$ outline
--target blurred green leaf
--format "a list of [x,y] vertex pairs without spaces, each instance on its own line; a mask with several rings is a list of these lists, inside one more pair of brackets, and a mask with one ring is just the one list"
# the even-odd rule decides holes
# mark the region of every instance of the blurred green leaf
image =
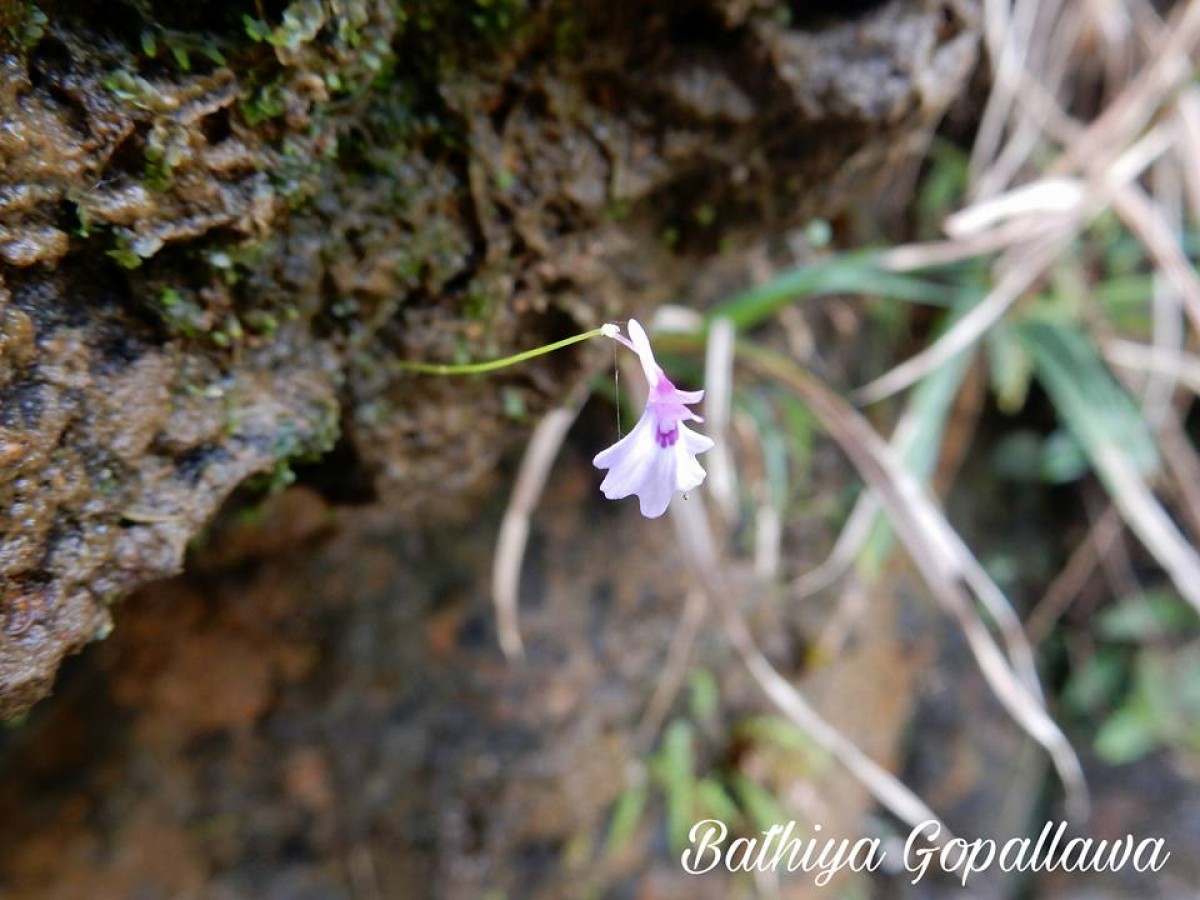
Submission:
[[1073,671],[1063,691],[1063,703],[1076,714],[1086,715],[1114,705],[1128,678],[1128,661],[1125,654],[1111,649],[1101,648],[1087,658],[1077,671]]
[[796,300],[822,294],[848,293],[870,295],[933,305],[951,305],[960,294],[960,290],[927,279],[884,271],[877,266],[878,254],[872,250],[835,256],[787,271],[718,305],[708,313],[707,319],[729,318],[740,331],[755,326]]
[[930,165],[922,183],[916,204],[916,218],[924,239],[936,239],[941,237],[940,224],[947,214],[960,204],[967,191],[969,168],[969,157],[961,148],[947,141],[936,141],[931,144],[928,157]]
[[1053,432],[1041,442],[1039,459],[1036,471],[1041,480],[1051,484],[1066,484],[1077,480],[1089,472],[1090,462],[1079,442],[1070,431],[1060,429]]
[[607,851],[614,854],[619,853],[626,847],[636,832],[642,820],[649,794],[648,784],[644,782],[626,788],[619,796],[614,807],[606,842]]
[[1138,654],[1135,664],[1134,688],[1127,706],[1136,710],[1150,725],[1153,735],[1160,740],[1165,740],[1175,731],[1181,705],[1170,655],[1160,650],[1149,649]]
[[1019,429],[1006,433],[997,439],[990,455],[990,463],[992,471],[999,479],[1018,483],[1028,483],[1042,480],[1041,466],[1043,450],[1043,438],[1035,432],[1025,429]]
[[665,793],[667,834],[672,848],[679,849],[687,845],[687,833],[694,819],[694,788],[695,784],[693,738],[694,730],[690,723],[682,719],[674,719],[667,728],[660,749],[652,763],[652,769],[658,775]]
[[753,743],[768,743],[789,752],[806,757],[805,763],[815,770],[827,763],[828,755],[807,733],[787,719],[773,715],[760,715],[746,718],[739,722],[737,726],[738,738]]
[[784,431],[778,420],[775,407],[769,402],[765,394],[758,392],[744,392],[738,407],[753,419],[758,429],[766,480],[772,502],[780,509],[786,508],[790,496],[788,463],[793,449],[790,434]]
[[690,678],[690,710],[692,718],[707,725],[715,725],[718,719],[719,707],[719,689],[715,676],[707,669],[699,668],[692,672]]
[[1166,747],[1176,752],[1200,753],[1200,650],[1200,643],[1193,642],[1183,647],[1171,650],[1150,646],[1141,650],[1134,660],[1134,685],[1126,700],[1103,724],[1096,735],[1095,746],[1097,753],[1109,763],[1123,763],[1135,760],[1160,747]]
[[1159,733],[1165,738],[1176,740],[1184,737],[1190,725],[1200,723],[1200,645],[1195,643],[1173,650],[1149,649],[1138,655],[1135,692],[1145,707],[1151,711]]
[[[895,447],[900,458],[911,472],[925,483],[932,477],[941,453],[947,423],[957,395],[973,358],[972,352],[965,351],[924,378],[911,393],[905,415],[913,420],[905,440]],[[892,548],[891,524],[884,519],[879,519],[859,556],[860,570],[869,574],[878,572],[887,560]],[[941,327],[942,332],[951,328],[970,310],[972,304],[962,300],[953,312],[945,317]]]
[[1033,362],[1014,333],[1012,327],[1003,321],[999,321],[986,333],[985,340],[991,385],[1001,411],[1013,415],[1024,407],[1033,375]]
[[781,392],[776,397],[783,420],[783,428],[787,436],[789,455],[793,478],[801,485],[809,485],[812,480],[812,467],[815,436],[818,430],[812,412],[792,394],[788,392]]
[[740,812],[736,802],[730,795],[722,783],[712,776],[707,776],[698,782],[696,790],[698,802],[702,810],[703,816],[716,818],[731,826],[740,818]]
[[1098,456],[1115,449],[1126,454],[1143,475],[1156,469],[1158,457],[1156,443],[1135,402],[1110,373],[1100,356],[1094,343],[1080,327],[1030,317],[1016,326],[1016,334],[1034,361],[1038,378],[1050,397],[1062,421],[1094,465]]
[[1153,276],[1145,274],[1133,274],[1109,278],[1092,286],[1092,296],[1113,326],[1129,336],[1148,336],[1152,327],[1152,306]]
[[1198,619],[1195,611],[1174,593],[1169,591],[1150,591],[1124,601],[1118,605],[1107,608],[1097,618],[1097,632],[1107,640],[1143,642],[1159,640],[1197,626]]
[[1141,705],[1126,705],[1115,712],[1098,730],[1094,743],[1095,751],[1104,761],[1115,765],[1135,761],[1155,749],[1158,743],[1153,721]]
[[787,822],[789,817],[774,796],[761,785],[741,773],[735,773],[732,778],[732,784],[741,806],[755,827],[761,830],[768,830],[772,825]]

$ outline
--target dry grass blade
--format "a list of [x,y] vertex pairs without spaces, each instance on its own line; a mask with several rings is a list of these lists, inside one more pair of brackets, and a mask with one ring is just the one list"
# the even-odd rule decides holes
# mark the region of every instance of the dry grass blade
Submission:
[[1038,8],[1037,0],[1017,0],[1014,5],[1005,0],[984,0],[984,37],[993,66],[992,85],[977,134],[971,162],[971,170],[977,181],[985,162],[994,158],[1001,145],[1005,127],[1017,98],[1020,87],[1019,73],[1025,68],[1026,55],[1033,37]]
[[1045,321],[1028,322],[1021,327],[1022,344],[1033,357],[1040,381],[1129,526],[1168,573],[1181,595],[1200,611],[1200,558],[1154,495],[1138,467],[1149,468],[1157,464],[1157,445],[1135,403],[1115,382],[1085,336],[1073,328]]
[[1031,237],[1031,232],[1035,235],[1043,233],[1048,236],[1054,231],[1043,223],[1031,223],[1025,220],[1005,221],[982,233],[948,240],[932,241],[898,245],[882,252],[878,258],[878,266],[885,271],[902,273],[931,269],[998,252]]
[[1190,354],[1166,351],[1160,347],[1145,345],[1113,337],[1103,343],[1104,358],[1113,365],[1129,371],[1162,375],[1193,393],[1200,395],[1200,357]]
[[708,489],[725,521],[730,524],[737,520],[739,507],[737,476],[729,441],[732,406],[733,365],[735,332],[732,321],[724,317],[715,319],[709,329],[705,360],[705,387],[704,410],[708,434],[715,443],[708,455]]
[[[758,647],[733,598],[732,588],[725,575],[702,501],[698,496],[690,502],[672,504],[671,512],[685,557],[693,573],[696,585],[704,592],[720,617],[726,635],[753,678],[776,707],[818,745],[836,759],[890,812],[911,827],[926,821],[941,821],[931,809],[897,779],[867,756],[852,742],[817,713],[791,683],[774,668]],[[943,827],[942,833],[948,841],[953,836]]]
[[1119,446],[1105,444],[1093,448],[1095,466],[1126,522],[1170,576],[1181,596],[1200,612],[1200,557],[1169,516],[1129,458]]
[[1045,703],[1037,671],[1033,649],[1026,636],[1022,623],[1006,597],[949,523],[938,513],[936,518],[931,517],[929,530],[932,535],[940,532],[950,558],[955,560],[957,573],[971,589],[995,622],[1016,676],[1041,705]]
[[[919,353],[854,392],[855,402],[864,405],[874,403],[907,389],[970,348],[1001,319],[1021,295],[1033,285],[1075,239],[1086,221],[1097,214],[1115,198],[1126,205],[1131,216],[1135,213],[1147,240],[1154,239],[1153,251],[1172,267],[1168,273],[1187,298],[1192,311],[1191,295],[1195,293],[1195,316],[1200,328],[1200,279],[1179,263],[1180,249],[1168,238],[1164,241],[1154,209],[1146,210],[1136,199],[1137,189],[1129,184],[1170,147],[1167,129],[1157,127],[1110,162],[1089,181],[1078,209],[1058,215],[1041,231],[1010,248],[995,265],[1002,276],[984,298],[943,335]],[[990,201],[981,220],[1007,208],[1003,199]],[[1061,203],[1063,191],[1059,190],[1055,202]],[[983,233],[972,235],[980,240]]]
[[1005,266],[1005,274],[983,299],[940,338],[924,350],[854,392],[855,403],[866,405],[880,401],[910,387],[973,346],[1007,311],[1020,296],[1031,287],[1075,237],[1075,225],[1030,246],[1017,247],[1009,251],[1011,263]]
[[[947,217],[943,230],[954,240],[964,240],[975,236],[1003,221],[1018,218],[1068,214],[1081,207],[1086,196],[1083,183],[1076,179],[1057,178],[1038,180],[974,204]],[[1021,221],[1021,227],[1028,235],[1028,221]]]
[[811,374],[763,348],[754,347],[740,357],[747,366],[791,389],[808,405],[878,495],[893,522],[894,528],[936,598],[959,624],[984,675],[1000,701],[1023,729],[1047,750],[1066,789],[1069,810],[1073,816],[1085,817],[1088,804],[1086,787],[1080,762],[1060,729],[1048,715],[1036,693],[1032,692],[1013,668],[1021,666],[1020,660],[1010,660],[995,642],[963,589],[963,579],[977,587],[983,569],[961,571],[962,559],[947,555],[947,549],[959,552],[954,543],[962,544],[917,480],[908,473],[873,429],[850,405]]
[[1163,274],[1180,294],[1185,309],[1194,328],[1200,329],[1200,279],[1191,265],[1160,211],[1141,189],[1128,185],[1116,197],[1114,207],[1133,233],[1140,239]]
[[1123,526],[1117,510],[1109,506],[1090,529],[1088,540],[1083,541],[1072,553],[1067,563],[1051,583],[1026,621],[1026,631],[1032,642],[1039,642],[1048,636],[1055,623],[1068,609],[1083,589],[1096,568],[1098,561],[1108,553],[1111,546],[1117,539]]
[[[979,198],[990,197],[1014,182],[1042,146],[1047,135],[1061,142],[1083,129],[1062,111],[1055,99],[1056,93],[1069,72],[1069,57],[1063,54],[1055,54],[1060,62],[1050,70],[1041,72],[1037,78],[1026,72],[1021,73],[1021,96],[1020,117],[1012,136],[991,166],[976,182],[973,196]],[[1071,22],[1066,16],[1058,25],[1058,30],[1071,29]]]
[[708,605],[705,593],[697,587],[688,592],[683,612],[668,649],[666,659],[651,698],[635,732],[634,745],[644,753],[649,751],[654,738],[665,720],[686,678],[688,661],[700,626],[704,620]]
[[1178,5],[1173,12],[1172,19],[1159,33],[1155,48],[1148,54],[1149,62],[1126,87],[1065,151],[1062,157],[1048,169],[1047,174],[1056,175],[1105,166],[1114,154],[1130,144],[1152,119],[1166,97],[1191,77],[1193,67],[1188,61],[1191,52],[1200,38],[1200,3],[1188,2]]
[[1193,217],[1200,217],[1200,89],[1194,86],[1183,89],[1176,103],[1175,110],[1178,124],[1176,154],[1184,175],[1187,200]]
[[802,600],[829,587],[848,572],[870,535],[879,511],[879,504],[872,496],[868,495],[859,499],[855,505],[829,555],[820,565],[793,580],[790,586],[792,600]]
[[505,656],[511,661],[523,657],[523,646],[519,630],[518,615],[520,573],[528,538],[530,518],[540,498],[549,474],[567,433],[577,417],[581,407],[577,405],[570,408],[557,408],[545,415],[535,428],[524,455],[514,487],[499,530],[493,564],[492,579],[493,604],[496,611],[498,639]]
[[[1186,325],[1181,292],[1170,280],[1157,273],[1153,280],[1152,312],[1153,316],[1153,342],[1160,355],[1171,361],[1177,361],[1186,341]],[[1169,226],[1172,245],[1179,249],[1183,239],[1182,173],[1175,155],[1168,155],[1158,161],[1154,169],[1154,203],[1162,211],[1161,218]],[[1173,400],[1177,385],[1177,379],[1169,372],[1152,373],[1142,392],[1142,406],[1147,420],[1156,431],[1174,415]]]
[[[1069,53],[1062,52],[1062,48],[1071,44],[1079,30],[1078,11],[1073,3],[1064,10],[1062,2],[1038,2],[1022,2],[1012,10],[1013,27],[1007,29],[1003,44],[989,39],[989,50],[996,72],[984,115],[972,152],[970,171],[973,198],[984,199],[1001,192],[1021,170],[1037,149],[1048,122],[1046,105],[1039,102],[1043,96],[1053,97],[1069,72]],[[997,18],[1006,12],[1007,2],[999,2],[999,12],[989,18]],[[1031,85],[1030,71],[1039,71],[1039,79]],[[989,36],[999,25],[989,27]],[[1008,138],[1000,144],[1006,130]]]
[[774,581],[779,574],[783,531],[783,518],[780,511],[769,498],[758,501],[755,518],[755,574],[764,581]]
[[1174,418],[1167,418],[1158,432],[1159,447],[1181,504],[1181,509],[1191,530],[1191,542],[1194,546],[1200,537],[1200,458],[1193,443],[1185,432],[1182,423]]
[[[857,500],[828,558],[817,567],[794,580],[791,585],[792,599],[801,599],[826,588],[849,570],[869,539],[881,508],[878,498],[870,491],[866,491]],[[926,417],[918,407],[915,394],[894,428],[889,443],[895,453],[906,460],[917,447],[923,435],[927,435],[931,427]]]
[[1083,4],[1082,27],[1088,32],[1095,54],[1101,58],[1104,69],[1106,84],[1116,85],[1125,83],[1136,68],[1136,41],[1132,19],[1124,0],[1087,0]]

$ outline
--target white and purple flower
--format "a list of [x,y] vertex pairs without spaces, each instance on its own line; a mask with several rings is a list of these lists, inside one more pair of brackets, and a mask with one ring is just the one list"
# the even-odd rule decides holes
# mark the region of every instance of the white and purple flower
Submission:
[[675,492],[686,492],[699,486],[705,478],[705,472],[696,459],[697,455],[714,447],[712,440],[689,429],[683,422],[703,420],[687,407],[701,401],[705,391],[680,391],[672,384],[656,361],[646,333],[635,319],[628,322],[629,339],[625,338],[615,326],[606,326],[605,333],[637,353],[649,385],[649,393],[644,413],[631,433],[594,457],[594,466],[608,470],[600,489],[608,499],[619,499],[634,495],[638,496],[642,514],[649,518],[659,517],[665,512]]

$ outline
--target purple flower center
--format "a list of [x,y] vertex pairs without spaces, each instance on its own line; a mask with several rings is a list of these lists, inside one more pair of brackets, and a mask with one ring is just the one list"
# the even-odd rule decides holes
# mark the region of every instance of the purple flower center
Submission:
[[659,430],[656,433],[658,445],[662,448],[666,448],[672,446],[677,442],[679,434],[678,425],[674,425],[666,432]]

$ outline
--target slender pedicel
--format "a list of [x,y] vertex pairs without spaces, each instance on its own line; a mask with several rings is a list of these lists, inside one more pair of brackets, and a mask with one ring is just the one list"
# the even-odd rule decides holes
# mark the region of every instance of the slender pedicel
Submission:
[[613,336],[618,326],[607,324],[596,329],[549,344],[499,359],[476,363],[460,364],[443,364],[401,360],[392,362],[392,367],[399,370],[423,374],[444,375],[464,375],[485,373],[505,368],[598,336]]

